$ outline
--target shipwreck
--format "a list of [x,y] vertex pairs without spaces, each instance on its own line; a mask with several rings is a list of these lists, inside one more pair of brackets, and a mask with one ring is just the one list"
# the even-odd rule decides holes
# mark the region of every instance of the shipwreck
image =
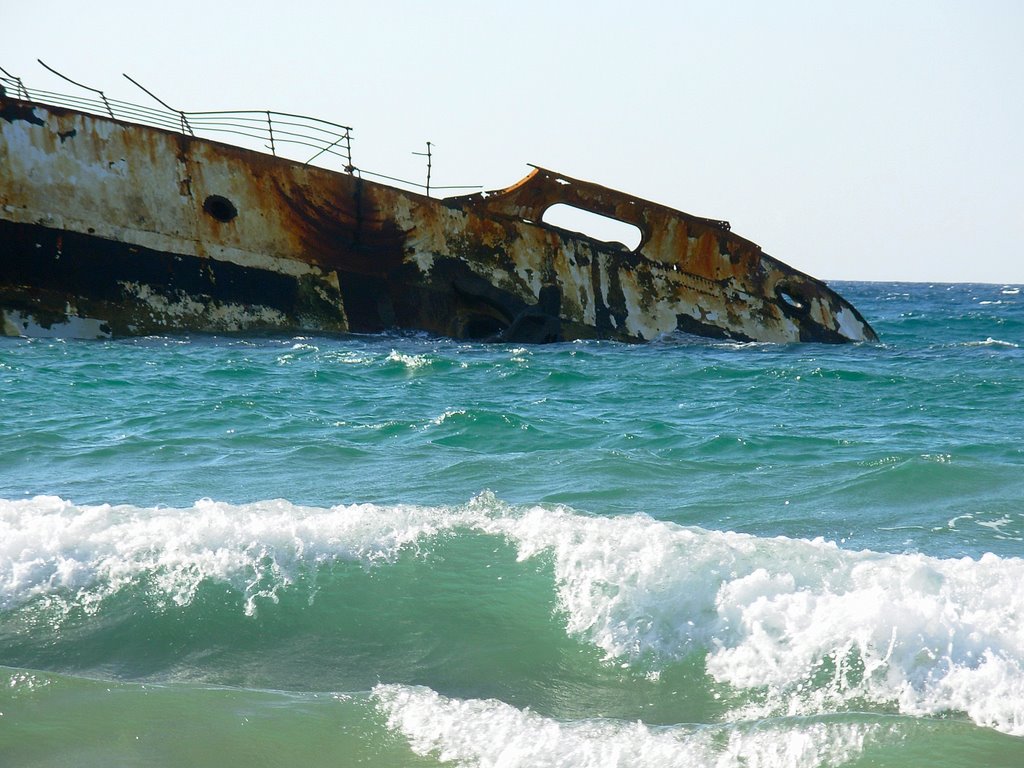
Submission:
[[[86,99],[33,90],[0,69],[0,322],[6,335],[61,335],[96,338],[187,332],[367,333],[406,328],[454,338],[534,342],[597,338],[639,342],[678,332],[751,342],[873,342],[876,333],[852,305],[821,282],[764,253],[758,245],[732,232],[727,222],[697,216],[539,167],[508,189],[437,198],[427,185],[404,183],[360,169],[352,162],[352,129],[312,118],[266,111],[205,113],[176,111],[149,93],[162,107],[152,109],[109,99],[95,88]],[[545,213],[560,204],[633,225],[641,237],[633,248],[546,223]],[[304,160],[281,152],[287,144],[313,155]]]

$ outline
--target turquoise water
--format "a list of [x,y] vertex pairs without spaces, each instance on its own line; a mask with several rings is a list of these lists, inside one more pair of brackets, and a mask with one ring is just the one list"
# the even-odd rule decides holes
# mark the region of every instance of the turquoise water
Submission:
[[1018,766],[1024,763],[1024,303],[1019,286],[849,283],[835,286],[874,324],[882,344],[853,346],[735,344],[676,336],[643,346],[588,342],[537,347],[489,346],[409,335],[281,338],[164,337],[104,342],[0,338],[0,766],[218,765],[565,766]]

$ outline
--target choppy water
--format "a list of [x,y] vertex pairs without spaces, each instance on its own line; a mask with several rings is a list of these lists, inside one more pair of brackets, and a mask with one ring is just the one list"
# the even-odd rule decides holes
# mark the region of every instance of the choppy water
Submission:
[[0,339],[0,766],[212,765],[525,766],[1021,766],[1024,758],[1024,302],[1018,286],[838,284],[882,335],[879,346],[744,345],[677,337],[646,345],[571,343],[542,347],[489,346],[410,336],[335,338],[152,338],[111,342]]

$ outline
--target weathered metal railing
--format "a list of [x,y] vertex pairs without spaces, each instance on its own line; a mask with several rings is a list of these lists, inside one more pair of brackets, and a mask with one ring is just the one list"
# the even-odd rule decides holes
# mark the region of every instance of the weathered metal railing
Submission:
[[[103,91],[74,81],[40,61],[43,67],[70,83],[99,96],[78,96],[27,87],[22,80],[0,67],[0,85],[8,95],[22,100],[71,109],[194,136],[212,138],[218,135],[230,135],[229,143],[318,166],[337,170],[339,164],[344,172],[359,175],[366,174],[423,190],[429,195],[431,189],[480,189],[475,185],[462,185],[439,187],[431,185],[429,157],[427,168],[427,183],[423,184],[358,168],[354,165],[352,157],[353,129],[348,126],[304,115],[266,110],[188,111],[175,109],[126,74],[127,79],[159,103],[162,109],[148,107],[107,97]],[[297,157],[298,148],[305,148],[307,152]],[[315,150],[307,158],[308,150]]]

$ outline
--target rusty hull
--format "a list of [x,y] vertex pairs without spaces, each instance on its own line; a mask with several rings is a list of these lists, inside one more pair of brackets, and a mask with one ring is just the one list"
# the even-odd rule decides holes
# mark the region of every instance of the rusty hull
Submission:
[[[822,283],[762,253],[757,245],[729,231],[728,226],[539,168],[508,189],[438,200],[402,189],[217,142],[60,108],[6,98],[0,101],[0,307],[4,333],[117,336],[185,331],[222,332],[372,332],[412,328],[450,337],[535,342],[589,338],[643,341],[678,331],[714,337],[773,342],[838,342],[874,340],[876,335],[855,308]],[[638,226],[643,238],[635,250],[543,223],[544,212],[558,202]]]

